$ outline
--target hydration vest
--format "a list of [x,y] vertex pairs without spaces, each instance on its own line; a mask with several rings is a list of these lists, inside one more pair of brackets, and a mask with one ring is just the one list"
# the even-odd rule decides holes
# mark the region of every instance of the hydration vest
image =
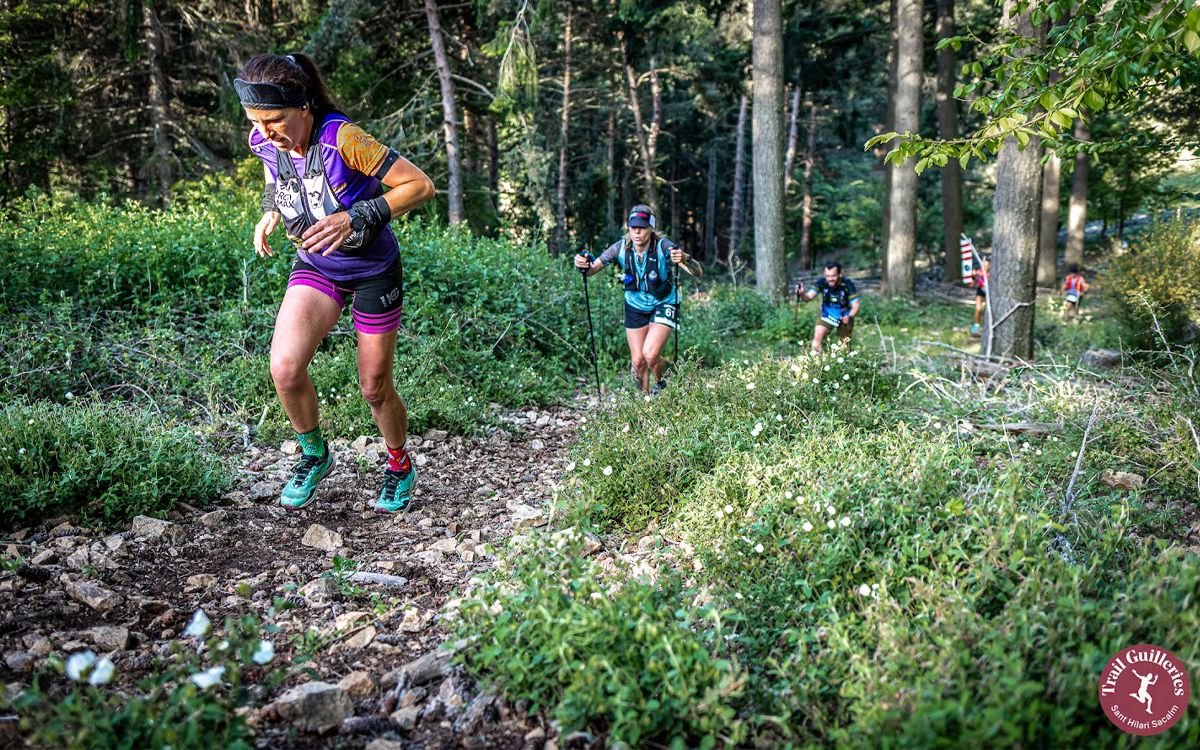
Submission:
[[1078,274],[1069,274],[1065,280],[1065,287],[1068,292],[1073,292],[1077,294],[1082,294],[1081,290],[1083,279],[1082,275]]
[[649,293],[658,300],[663,300],[669,297],[674,289],[668,273],[668,263],[669,253],[674,245],[666,237],[660,237],[657,243],[647,249],[645,266],[646,274],[644,278],[637,275],[637,264],[628,252],[632,249],[632,244],[628,239],[624,242],[618,256],[618,260],[624,272],[624,291],[635,292],[641,291]]
[[[328,181],[322,154],[324,148],[317,136],[324,122],[315,121],[305,159],[303,176],[298,174],[289,154],[276,148],[276,202],[282,216],[288,236],[299,244],[297,239],[319,220],[334,213],[347,210],[336,197]],[[381,232],[382,225],[370,229],[354,231],[339,247],[339,251],[345,254],[353,254],[369,246]]]

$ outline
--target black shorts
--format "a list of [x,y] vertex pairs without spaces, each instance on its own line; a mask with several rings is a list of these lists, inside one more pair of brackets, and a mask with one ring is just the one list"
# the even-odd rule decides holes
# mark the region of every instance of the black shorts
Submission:
[[382,274],[351,280],[331,280],[311,265],[298,259],[294,262],[287,286],[308,286],[322,292],[344,307],[348,295],[352,298],[352,316],[356,330],[369,334],[384,334],[397,330],[401,322],[403,302],[403,272],[401,260],[397,258],[396,262]]
[[976,288],[976,297],[982,299],[986,299],[986,293],[985,289],[981,288]]
[[642,311],[632,307],[626,302],[624,309],[624,328],[629,329],[639,329],[647,326],[652,322],[667,326],[673,329],[677,329],[678,305],[666,303],[659,303],[653,311]]

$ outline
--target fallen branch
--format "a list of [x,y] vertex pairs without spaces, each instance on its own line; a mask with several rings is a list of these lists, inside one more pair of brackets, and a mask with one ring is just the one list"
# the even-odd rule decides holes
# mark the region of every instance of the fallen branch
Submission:
[[[1099,402],[1098,398],[1094,403],[1076,458],[1074,470],[1069,480],[1060,513],[1064,518],[1072,513],[1073,505],[1075,501],[1075,484],[1081,471],[1083,459],[1090,434],[1098,413]],[[1060,547],[1062,559],[1070,564],[1075,564],[1074,555],[1069,542],[1061,532],[1056,532],[1055,543]]]
[[1008,433],[1046,434],[1064,429],[1062,423],[1019,422],[1019,423],[982,424],[974,425],[977,429],[1001,431]]
[[406,578],[398,576],[366,572],[356,572],[350,576],[349,580],[358,583],[365,583],[385,586],[395,588],[403,588],[407,586],[409,582]]

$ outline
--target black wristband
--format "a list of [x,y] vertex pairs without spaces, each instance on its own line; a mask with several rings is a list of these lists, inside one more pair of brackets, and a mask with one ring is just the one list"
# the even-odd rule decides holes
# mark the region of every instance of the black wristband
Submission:
[[264,188],[261,203],[261,207],[264,213],[274,212],[278,212],[276,201],[276,187],[274,183],[269,183]]
[[361,217],[365,223],[365,229],[369,231],[375,231],[388,223],[391,218],[390,208],[382,195],[377,198],[359,201],[353,204],[347,212],[353,217]]

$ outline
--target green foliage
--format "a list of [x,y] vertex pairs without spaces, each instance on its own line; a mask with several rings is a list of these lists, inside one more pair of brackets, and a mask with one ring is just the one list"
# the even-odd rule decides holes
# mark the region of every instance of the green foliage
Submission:
[[1113,258],[1103,281],[1123,302],[1117,308],[1119,314],[1133,333],[1135,343],[1144,347],[1160,347],[1167,343],[1179,343],[1184,339],[1189,325],[1200,310],[1200,225],[1183,221],[1170,221],[1155,225],[1150,230],[1139,235],[1131,245],[1129,253]]
[[[1120,149],[1119,144],[1074,144],[1069,137],[1074,120],[1109,109],[1132,111],[1153,98],[1171,96],[1180,88],[1192,88],[1200,78],[1200,8],[1188,1],[1183,7],[1140,0],[1112,4],[1099,0],[1056,0],[1042,4],[1016,3],[1012,7],[1024,20],[1024,30],[1016,17],[1004,18],[994,42],[976,59],[963,64],[956,95],[971,101],[970,109],[984,117],[982,124],[964,138],[948,141],[927,140],[918,134],[886,133],[867,140],[866,148],[894,142],[888,161],[897,165],[912,157],[918,172],[958,159],[964,167],[973,158],[983,160],[997,153],[1006,139],[1014,137],[1022,148],[1039,138],[1056,148],[1063,143],[1092,152]],[[958,50],[975,39],[971,35],[942,40],[938,46]],[[1033,29],[1040,29],[1048,23],[1044,39],[1035,38]]]
[[552,534],[538,532],[504,557],[498,573],[463,602],[457,630],[478,640],[464,655],[469,668],[489,674],[512,699],[529,699],[532,709],[549,708],[564,734],[583,729],[603,733],[613,747],[671,746],[707,748],[739,741],[745,732],[735,708],[744,678],[735,662],[723,656],[722,629],[715,612],[689,606],[695,592],[686,591],[677,573],[664,569],[653,579],[606,578],[606,574],[582,553],[582,535],[573,527]]
[[178,502],[201,504],[215,500],[230,480],[223,465],[188,428],[167,426],[162,420],[146,412],[118,405],[83,403],[66,406],[43,402],[31,404],[19,401],[0,406],[0,500],[0,525],[7,527],[65,513],[77,515],[89,522],[119,524],[138,514],[157,514],[169,510]]
[[224,632],[203,638],[202,648],[176,641],[169,656],[158,660],[150,673],[131,691],[106,687],[104,659],[73,675],[71,661],[54,663],[59,672],[84,683],[65,689],[60,685],[44,685],[51,680],[35,679],[31,686],[18,695],[13,705],[33,746],[77,750],[165,747],[188,750],[217,747],[244,750],[255,747],[253,734],[244,717],[244,710],[259,704],[264,690],[281,684],[286,671],[273,662],[273,648],[265,638],[278,629],[249,617],[226,620]]
[[[703,388],[705,407],[623,401],[584,430],[567,490],[601,502],[590,516],[611,525],[639,527],[652,515],[695,556],[693,578],[719,612],[733,652],[749,674],[742,713],[755,718],[756,744],[919,747],[983,743],[991,747],[1121,745],[1122,738],[1095,709],[1095,674],[1119,647],[1142,641],[1166,644],[1190,662],[1200,657],[1189,631],[1200,623],[1188,603],[1200,584],[1200,564],[1145,537],[1171,531],[1170,513],[1150,510],[1141,497],[1111,490],[1097,481],[1101,467],[1154,473],[1153,493],[1184,499],[1194,492],[1196,458],[1174,404],[1145,403],[1133,413],[1100,420],[1093,431],[1071,514],[1061,515],[1063,485],[1072,473],[1085,417],[1075,381],[1010,381],[1003,404],[931,402],[910,384],[902,401],[893,386],[861,393],[851,414],[827,401],[798,404],[788,412],[798,428],[772,422],[777,404],[758,400],[764,382],[783,399],[797,400],[784,383],[789,361],[720,367]],[[1030,399],[1021,412],[1028,419],[1066,421],[1063,435],[1011,438],[995,433],[960,434],[945,424],[1003,418],[1015,399]],[[727,437],[719,450],[686,451],[700,440],[694,421],[719,436],[736,427],[713,416],[727,413],[755,435]],[[1191,747],[1200,733],[1200,721],[1187,720],[1163,739],[1169,747]],[[908,323],[921,312],[890,302],[878,310],[889,326]],[[752,369],[756,387],[747,393],[744,374]],[[677,431],[692,438],[673,443]]]
[[[38,195],[17,205],[14,222],[0,223],[0,245],[14,269],[0,286],[0,308],[9,312],[0,327],[0,402],[32,397],[63,402],[67,393],[124,397],[192,418],[250,426],[264,439],[274,440],[290,432],[270,381],[267,356],[275,311],[285,286],[291,257],[278,237],[276,258],[256,258],[248,246],[254,219],[250,195],[222,191],[222,180],[182,192],[174,209],[158,212],[136,204],[73,202]],[[542,246],[520,247],[508,241],[475,238],[465,232],[396,221],[406,273],[405,322],[397,343],[396,375],[398,390],[407,399],[414,431],[433,427],[475,433],[490,423],[488,403],[511,407],[551,402],[576,387],[576,376],[589,371],[581,284],[565,258],[549,258]],[[332,435],[351,435],[374,432],[369,409],[358,393],[355,341],[345,318],[319,349],[310,371],[323,401],[323,420]],[[598,348],[607,373],[625,356],[619,316],[620,292],[596,278],[593,285]],[[39,347],[24,345],[36,336]]]
[[825,357],[798,357],[785,364],[767,359],[728,364],[712,373],[683,367],[664,395],[650,402],[635,394],[620,399],[605,419],[581,427],[582,439],[575,450],[574,481],[587,486],[589,500],[596,502],[594,517],[598,522],[624,528],[638,528],[667,510],[717,463],[733,453],[750,450],[771,440],[792,438],[810,429],[808,421],[823,414],[834,414],[852,430],[869,426],[879,418],[879,403],[886,401],[895,384],[895,377],[881,372],[878,359],[860,350],[845,351],[836,347]]

